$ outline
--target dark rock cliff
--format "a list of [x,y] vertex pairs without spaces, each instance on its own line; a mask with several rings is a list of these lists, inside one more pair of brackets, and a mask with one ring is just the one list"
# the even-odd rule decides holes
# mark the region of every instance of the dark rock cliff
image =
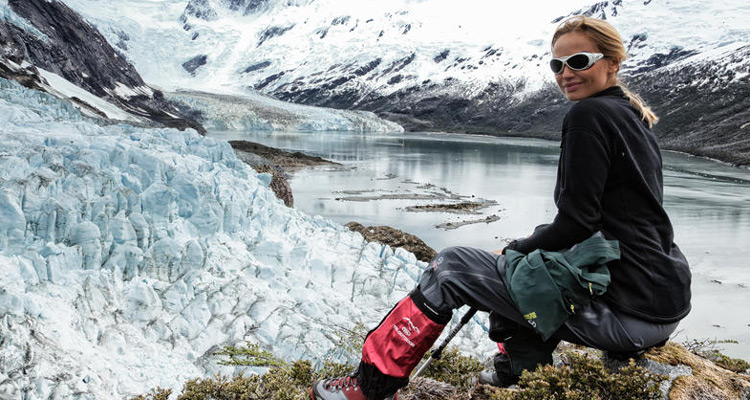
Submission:
[[[5,63],[0,63],[0,76],[18,81],[28,87],[40,89],[34,66],[57,74],[87,91],[116,105],[132,114],[165,126],[182,129],[193,128],[201,132],[205,131],[201,125],[191,119],[180,116],[180,112],[164,98],[160,91],[148,88],[134,67],[112,48],[98,30],[65,5],[55,0],[9,0],[8,4],[13,12],[27,21],[32,26],[23,28],[0,19],[0,60],[5,59],[19,65],[26,61],[31,65],[21,69],[11,68]],[[123,87],[127,93],[123,94]]]

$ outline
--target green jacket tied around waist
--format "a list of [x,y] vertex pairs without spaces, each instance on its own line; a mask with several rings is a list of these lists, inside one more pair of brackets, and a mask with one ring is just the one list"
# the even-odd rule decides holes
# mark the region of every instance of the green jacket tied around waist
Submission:
[[615,240],[607,240],[598,232],[588,239],[563,252],[554,252],[536,249],[527,255],[513,250],[507,250],[505,255],[507,287],[511,297],[526,320],[546,342],[565,322],[569,316],[589,304],[592,298],[604,294],[610,282],[610,273],[606,263],[620,258],[619,243]]

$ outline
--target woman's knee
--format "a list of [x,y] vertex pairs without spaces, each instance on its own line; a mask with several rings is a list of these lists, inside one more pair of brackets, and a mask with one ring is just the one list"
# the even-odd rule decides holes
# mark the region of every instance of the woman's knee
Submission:
[[430,265],[434,270],[463,270],[467,268],[483,266],[494,265],[495,261],[495,257],[490,253],[480,249],[462,246],[452,246],[441,250],[431,262]]
[[433,260],[432,264],[436,264],[436,267],[440,267],[446,264],[450,264],[452,265],[461,263],[461,261],[466,259],[468,254],[472,249],[466,247],[458,246],[452,246],[443,249],[437,254]]

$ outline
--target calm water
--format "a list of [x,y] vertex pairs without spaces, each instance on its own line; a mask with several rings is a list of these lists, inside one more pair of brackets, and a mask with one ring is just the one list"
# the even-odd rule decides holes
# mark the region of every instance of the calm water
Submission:
[[[536,225],[550,222],[556,213],[552,198],[560,144],[550,141],[426,133],[386,135],[334,133],[260,133],[212,132],[211,136],[232,140],[249,140],[287,150],[297,150],[341,163],[343,167],[306,170],[295,173],[291,181],[297,208],[311,214],[319,214],[342,223],[357,221],[365,225],[387,225],[415,234],[436,250],[453,245],[466,245],[490,250],[502,247],[506,240],[527,235]],[[683,322],[673,340],[681,343],[691,339],[731,340],[739,342],[718,345],[728,355],[750,360],[750,271],[750,170],[734,168],[717,162],[670,152],[664,152],[665,205],[673,222],[677,242],[690,261],[693,272],[693,311]],[[406,210],[411,206],[455,203],[466,201],[486,201],[492,204],[473,215],[461,215],[442,212],[418,212]],[[475,223],[452,229],[443,228],[444,224],[483,220],[489,217],[497,221]]]

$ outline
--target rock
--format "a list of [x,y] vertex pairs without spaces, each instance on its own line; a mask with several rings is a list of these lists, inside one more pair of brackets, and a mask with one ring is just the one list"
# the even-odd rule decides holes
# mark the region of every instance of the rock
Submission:
[[229,141],[230,144],[233,148],[239,159],[251,166],[255,170],[260,173],[270,173],[272,176],[269,186],[277,197],[283,201],[286,206],[293,207],[294,202],[292,189],[288,181],[287,171],[295,171],[301,168],[324,164],[338,165],[337,163],[331,162],[319,157],[309,156],[299,152],[292,153],[248,141]]
[[[236,152],[249,153],[260,156],[262,160],[255,161],[256,165],[262,163],[269,163],[280,167],[285,171],[292,172],[305,167],[309,167],[319,165],[340,165],[340,164],[326,160],[320,157],[314,156],[310,156],[300,152],[289,152],[248,141],[229,141],[229,143]],[[252,162],[243,157],[243,161],[247,162],[251,165],[255,165]]]
[[[668,378],[661,386],[663,399],[676,400],[737,399],[750,400],[750,374],[733,372],[718,365],[710,360],[697,355],[687,349],[683,346],[674,342],[667,342],[664,346],[651,348],[641,356],[634,359],[635,365],[656,375],[663,375]],[[594,357],[601,358],[606,368],[613,372],[629,365],[631,359],[615,359],[598,350],[563,343],[555,353],[572,349],[577,352],[582,352]],[[558,361],[554,364],[559,367],[563,363],[559,358],[555,357]]]
[[[706,399],[750,399],[750,375],[736,373],[720,367],[711,361],[693,354],[679,344],[670,342],[665,346],[648,351],[639,363],[643,363],[644,367],[657,373],[666,373],[670,376],[671,384],[668,390],[670,400]],[[688,367],[693,372],[689,374],[680,373],[681,368],[683,373]]]
[[277,197],[282,200],[287,207],[294,207],[294,200],[292,190],[286,175],[281,168],[266,164],[253,166],[254,170],[260,173],[270,173],[272,176],[271,182],[269,186]]
[[424,243],[421,239],[414,235],[406,233],[397,229],[386,226],[374,226],[366,227],[356,222],[350,222],[345,225],[351,230],[360,233],[368,241],[374,241],[389,245],[393,248],[401,247],[415,255],[417,259],[428,263],[437,254],[436,251]]
[[200,67],[207,63],[207,55],[198,55],[183,63],[182,66],[184,69],[192,75],[195,76],[195,71]]
[[[723,368],[707,359],[692,353],[679,344],[668,342],[665,346],[651,349],[635,360],[620,360],[607,357],[605,352],[563,342],[554,353],[555,366],[535,371],[532,386],[525,386],[523,380],[517,387],[502,389],[480,384],[467,392],[459,391],[456,387],[424,377],[417,378],[406,388],[399,393],[399,397],[405,400],[420,399],[443,400],[484,400],[501,399],[506,400],[536,398],[541,394],[560,393],[565,390],[566,398],[580,398],[592,392],[586,392],[588,379],[592,379],[593,386],[601,376],[589,365],[583,364],[583,360],[602,359],[605,369],[600,372],[622,373],[633,363],[636,368],[641,368],[651,374],[667,376],[661,385],[661,400],[727,400],[731,399],[746,400],[750,399],[750,375],[733,372]],[[630,380],[632,369],[628,372],[624,372],[617,384],[625,385],[618,390],[627,389],[628,385],[639,385],[644,383],[638,379]],[[584,369],[573,373],[573,378],[578,388],[568,387],[572,375],[561,373],[561,368]],[[648,398],[634,394],[628,399]],[[540,375],[544,375],[544,379],[540,380]]]

